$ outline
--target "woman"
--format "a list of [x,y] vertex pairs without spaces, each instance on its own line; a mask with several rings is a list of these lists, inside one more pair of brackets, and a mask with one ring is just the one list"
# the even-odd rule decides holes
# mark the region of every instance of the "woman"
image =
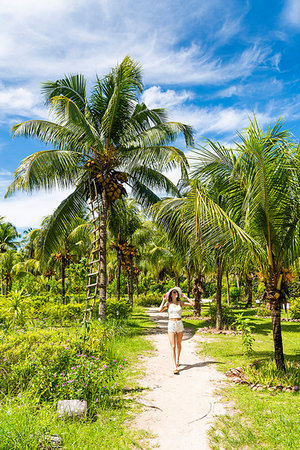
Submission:
[[[174,363],[175,368],[173,374],[179,374],[179,359],[181,351],[181,343],[183,336],[184,329],[181,317],[182,311],[182,307],[184,304],[194,306],[192,301],[186,296],[182,293],[180,287],[174,287],[167,292],[163,297],[159,310],[161,313],[167,309],[169,314],[168,331],[168,335],[170,343],[171,349],[171,356]],[[188,301],[186,302],[180,300],[181,296]],[[175,353],[177,348],[177,354]]]

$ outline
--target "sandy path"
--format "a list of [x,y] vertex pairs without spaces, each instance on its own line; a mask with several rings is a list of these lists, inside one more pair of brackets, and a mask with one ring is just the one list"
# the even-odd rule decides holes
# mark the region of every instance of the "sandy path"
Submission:
[[158,438],[151,440],[151,446],[166,450],[196,450],[209,449],[208,440],[206,434],[214,415],[223,413],[225,409],[214,392],[218,382],[222,381],[225,377],[212,366],[213,361],[202,360],[196,355],[197,341],[204,339],[185,329],[182,345],[182,351],[180,361],[180,375],[173,375],[173,368],[171,363],[170,348],[167,333],[167,313],[158,313],[158,308],[151,308],[148,312],[152,319],[157,323],[158,327],[148,338],[152,341],[156,348],[155,356],[142,358],[146,369],[146,376],[140,380],[141,386],[152,389],[143,392],[137,401],[148,406],[134,419],[134,427],[138,428],[147,429],[156,434]]

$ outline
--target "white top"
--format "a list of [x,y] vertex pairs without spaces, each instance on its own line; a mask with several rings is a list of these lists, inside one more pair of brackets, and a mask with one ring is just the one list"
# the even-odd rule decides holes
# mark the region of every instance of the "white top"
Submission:
[[169,319],[173,319],[177,318],[181,319],[182,309],[182,308],[179,302],[176,306],[174,303],[170,303],[168,310],[169,315]]

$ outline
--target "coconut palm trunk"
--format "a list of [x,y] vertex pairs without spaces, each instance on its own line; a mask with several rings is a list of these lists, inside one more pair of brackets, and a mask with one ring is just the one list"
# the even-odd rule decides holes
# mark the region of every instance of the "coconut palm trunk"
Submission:
[[100,269],[100,278],[99,282],[100,292],[99,305],[98,316],[99,320],[104,320],[106,316],[106,290],[107,286],[106,279],[107,281],[106,264],[106,259],[107,229],[107,219],[108,201],[107,194],[105,189],[103,189],[101,195],[100,221],[99,222],[99,235],[100,257],[100,263],[99,261]]
[[222,282],[223,270],[222,261],[220,257],[217,257],[217,281],[216,302],[217,309],[216,314],[216,329],[219,330],[221,329],[222,321],[222,307],[221,303],[222,291]]
[[189,271],[187,273],[187,294],[188,298],[190,296],[191,284],[191,275]]
[[194,298],[194,316],[199,317],[201,316],[201,304],[202,296],[204,292],[202,286],[202,280],[203,276],[200,274],[196,275],[195,277],[192,291]]
[[121,285],[120,281],[121,279],[121,269],[122,257],[122,253],[119,247],[118,246],[117,253],[117,271],[116,288],[116,292],[117,300],[120,301],[120,297]]
[[236,273],[236,286],[239,290],[240,288],[240,282],[239,275],[240,274]]
[[229,278],[228,271],[226,271],[226,285],[227,299],[227,303],[229,307],[230,304],[230,291]]
[[136,295],[138,299],[139,296],[139,286],[138,282],[139,278],[137,273],[135,277],[136,289]]
[[250,308],[252,307],[253,291],[253,284],[252,277],[247,275],[246,275],[246,279],[247,295],[248,296],[247,299],[246,308]]
[[130,263],[130,265],[128,275],[128,297],[131,307],[133,307],[133,275],[134,277],[133,270],[133,257],[131,254],[129,257]]
[[62,257],[61,262],[61,298],[62,304],[65,304],[65,264],[64,257]]
[[281,329],[281,297],[278,292],[276,288],[276,284],[271,282],[267,288],[267,301],[270,305],[271,311],[272,323],[273,339],[275,354],[275,360],[277,369],[285,371],[285,367],[284,358],[282,338]]

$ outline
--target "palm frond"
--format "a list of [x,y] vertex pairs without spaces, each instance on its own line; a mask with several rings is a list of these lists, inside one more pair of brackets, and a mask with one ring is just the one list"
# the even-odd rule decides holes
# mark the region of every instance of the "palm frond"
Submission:
[[81,166],[84,160],[84,156],[80,153],[63,150],[45,150],[33,154],[24,159],[14,174],[15,178],[8,188],[5,197],[8,197],[18,190],[29,191],[44,189],[48,190],[58,186],[65,188],[73,186],[80,178],[83,173]]
[[62,240],[71,230],[78,220],[78,217],[81,217],[86,210],[87,206],[86,201],[86,191],[84,186],[80,185],[64,200],[61,203],[56,209],[45,226],[42,234],[41,251],[41,264],[46,265],[52,253],[57,251],[61,248]]
[[44,82],[41,89],[42,93],[47,104],[51,103],[53,97],[62,96],[66,97],[73,101],[77,106],[81,112],[85,111],[87,105],[86,100],[86,78],[80,74],[76,75],[67,76],[63,79],[58,80],[54,82],[50,81]]

